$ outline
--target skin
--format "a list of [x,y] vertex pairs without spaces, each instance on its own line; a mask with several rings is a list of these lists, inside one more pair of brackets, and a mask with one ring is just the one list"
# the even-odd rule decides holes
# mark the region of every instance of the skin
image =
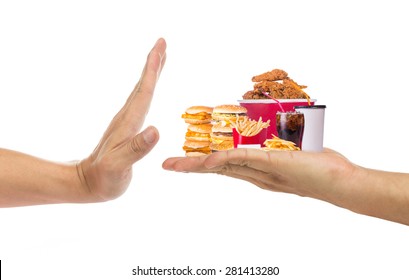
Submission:
[[164,169],[178,172],[215,173],[247,181],[265,190],[287,193],[322,200],[358,213],[404,224],[409,225],[409,174],[389,172],[369,169],[353,164],[346,158],[333,150],[327,149],[319,153],[292,151],[266,151],[254,149],[234,149],[197,157],[176,157],[165,160],[163,164]]
[[100,202],[115,199],[126,191],[132,178],[132,165],[150,152],[159,139],[159,133],[155,127],[147,127],[144,131],[140,132],[149,109],[155,88],[166,59],[166,43],[164,39],[159,39],[149,53],[146,63],[139,81],[122,108],[113,119],[96,148],[89,156],[80,161],[67,163],[52,162],[15,151],[0,148],[0,207],[9,207],[44,204],[61,203],[81,203]]

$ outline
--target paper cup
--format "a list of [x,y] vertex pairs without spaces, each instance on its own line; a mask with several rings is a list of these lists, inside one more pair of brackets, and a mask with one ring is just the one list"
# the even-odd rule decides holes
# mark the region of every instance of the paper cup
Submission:
[[234,148],[260,148],[263,146],[264,142],[267,138],[267,129],[262,129],[259,134],[249,137],[244,136],[238,133],[236,129],[234,127],[233,130],[233,136]]
[[[261,117],[263,122],[270,120],[270,125],[267,129],[267,135],[269,139],[273,133],[277,137],[276,120],[276,113],[281,109],[276,101],[269,99],[258,99],[260,100],[252,99],[247,100],[238,100],[239,104],[247,109],[247,114],[250,119],[257,120]],[[290,112],[294,111],[294,106],[305,106],[309,105],[307,99],[278,99],[285,112]],[[311,99],[309,104],[314,105],[316,101],[315,99]]]
[[302,146],[302,150],[304,151],[321,152],[323,149],[324,127],[325,112],[326,106],[324,105],[316,105],[312,106],[295,106],[295,110],[304,114],[305,124],[304,128],[304,132]]

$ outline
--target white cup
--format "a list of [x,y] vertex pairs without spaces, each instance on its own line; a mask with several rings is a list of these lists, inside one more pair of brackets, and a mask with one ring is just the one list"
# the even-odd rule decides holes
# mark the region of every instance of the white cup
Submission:
[[309,106],[294,106],[295,111],[300,112],[304,114],[305,123],[302,144],[302,150],[304,151],[321,152],[323,149],[324,127],[324,122],[326,105],[313,105]]

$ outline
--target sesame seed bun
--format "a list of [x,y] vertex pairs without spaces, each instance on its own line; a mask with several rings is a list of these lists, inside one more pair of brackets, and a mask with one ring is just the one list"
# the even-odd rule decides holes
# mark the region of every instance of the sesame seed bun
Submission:
[[214,107],[212,112],[214,113],[231,114],[247,114],[247,109],[244,107],[237,105],[220,105],[215,107]]
[[196,114],[202,112],[204,112],[210,114],[212,113],[213,109],[212,107],[204,106],[192,106],[188,108],[187,108],[185,112],[189,114]]
[[185,112],[182,116],[186,123],[191,124],[199,124],[210,123],[212,119],[211,116],[213,107],[203,106],[192,106],[188,108],[187,108]]
[[237,105],[220,105],[213,108],[212,117],[213,121],[224,121],[228,124],[232,122],[234,122],[239,118],[247,115],[247,109],[244,107]]

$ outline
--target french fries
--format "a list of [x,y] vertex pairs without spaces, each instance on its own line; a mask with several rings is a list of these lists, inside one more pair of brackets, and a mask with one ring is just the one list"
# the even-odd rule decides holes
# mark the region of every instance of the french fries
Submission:
[[242,120],[238,119],[233,123],[232,121],[231,126],[236,129],[237,132],[243,136],[249,137],[254,136],[260,133],[262,129],[266,128],[270,125],[270,120],[266,121],[268,122],[263,122],[261,116],[258,121],[252,120],[245,116],[245,117],[241,119]]
[[291,151],[298,151],[301,149],[295,145],[295,143],[290,141],[284,140],[272,134],[273,137],[274,138],[265,140],[263,150],[268,151],[272,150]]

